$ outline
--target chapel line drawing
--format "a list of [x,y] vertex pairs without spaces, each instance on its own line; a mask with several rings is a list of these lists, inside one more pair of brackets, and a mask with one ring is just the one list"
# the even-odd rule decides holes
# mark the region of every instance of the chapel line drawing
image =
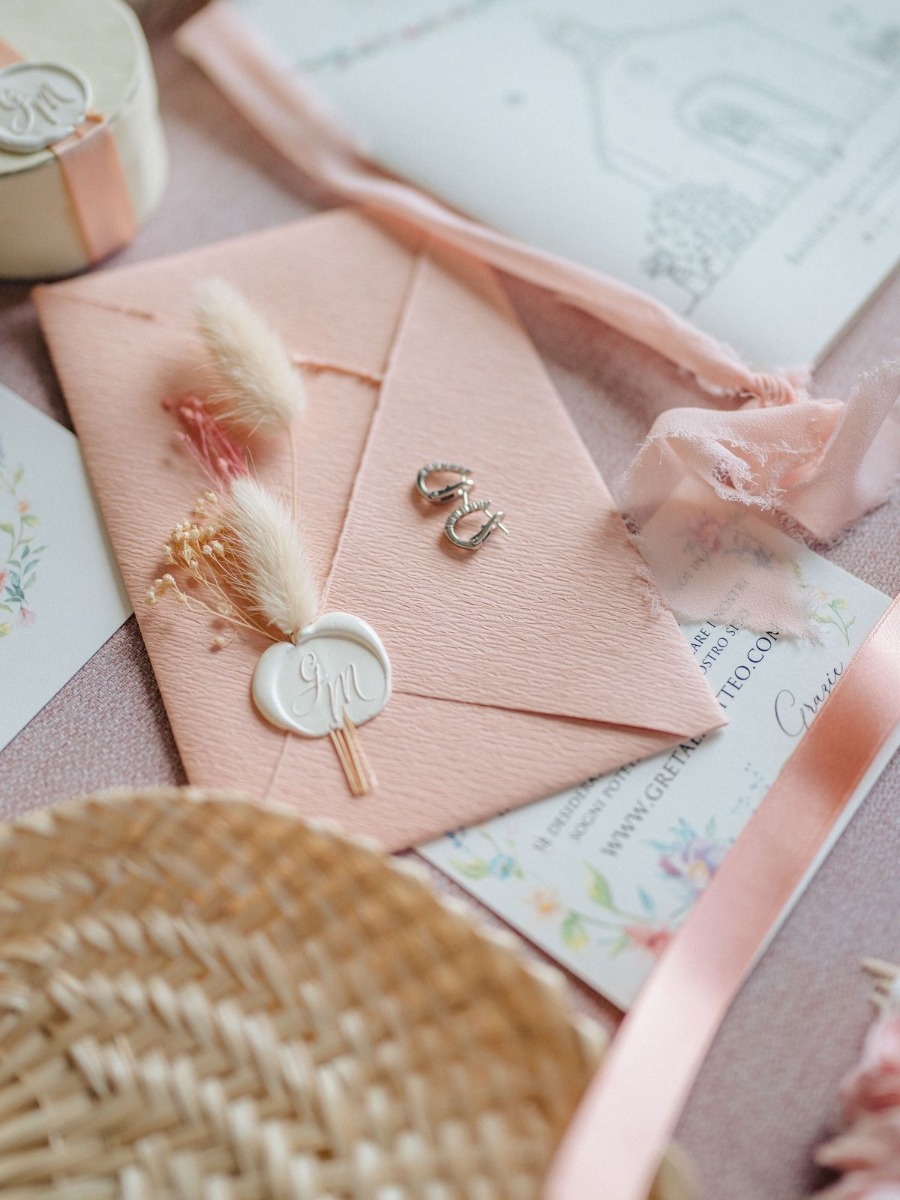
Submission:
[[872,31],[863,45],[856,30],[843,57],[803,44],[733,8],[706,16],[654,26],[610,30],[580,19],[547,15],[537,17],[545,43],[573,58],[584,82],[594,131],[594,149],[599,165],[650,194],[647,252],[640,265],[648,278],[668,280],[683,298],[682,310],[689,314],[730,270],[768,224],[789,206],[798,193],[831,170],[858,129],[900,87],[900,74],[890,58],[873,52],[873,47],[892,47],[900,36],[900,25]]

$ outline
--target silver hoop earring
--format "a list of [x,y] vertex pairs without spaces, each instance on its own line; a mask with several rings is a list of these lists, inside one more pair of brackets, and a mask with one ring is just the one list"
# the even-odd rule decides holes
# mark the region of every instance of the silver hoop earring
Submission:
[[[475,487],[475,482],[469,468],[445,462],[435,462],[422,467],[418,472],[415,486],[420,496],[429,503],[442,504],[454,499],[467,496],[468,491]],[[450,483],[438,488],[431,489],[427,486],[430,475],[446,473],[454,474],[459,477],[458,481]]]
[[[491,501],[485,500],[470,502],[467,494],[464,494],[464,503],[452,512],[445,522],[444,529],[445,535],[454,546],[469,550],[478,550],[492,535],[497,528],[506,533],[510,532],[502,523],[504,515],[502,511],[495,513],[490,513]],[[488,518],[470,538],[462,538],[456,531],[456,526],[464,517],[477,512],[484,512]]]

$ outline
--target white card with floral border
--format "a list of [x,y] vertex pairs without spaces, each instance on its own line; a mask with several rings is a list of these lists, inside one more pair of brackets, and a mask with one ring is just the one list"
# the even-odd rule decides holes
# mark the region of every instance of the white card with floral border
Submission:
[[4,748],[129,617],[131,609],[100,517],[75,436],[0,384],[0,749]]
[[[624,1010],[630,1006],[659,955],[686,918],[852,657],[890,602],[887,596],[770,528],[754,542],[754,519],[744,520],[731,553],[746,552],[746,585],[772,547],[792,566],[813,607],[820,644],[783,638],[776,629],[759,634],[725,622],[681,625],[697,661],[729,717],[729,726],[681,744],[660,755],[588,781],[577,788],[421,847],[418,852],[559,962]],[[783,912],[782,921],[880,773],[900,740],[896,736],[850,801],[815,866]]]

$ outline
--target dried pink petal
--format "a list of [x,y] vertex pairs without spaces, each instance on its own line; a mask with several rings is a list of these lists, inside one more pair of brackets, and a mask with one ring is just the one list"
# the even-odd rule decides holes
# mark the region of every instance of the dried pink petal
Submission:
[[248,467],[242,450],[216,419],[206,403],[193,393],[163,400],[163,407],[175,415],[182,427],[179,437],[201,467],[212,483],[226,491],[234,480],[248,475]]
[[853,1121],[863,1114],[900,1104],[900,1013],[889,1004],[868,1031],[859,1064],[846,1078],[841,1088],[845,1121]]

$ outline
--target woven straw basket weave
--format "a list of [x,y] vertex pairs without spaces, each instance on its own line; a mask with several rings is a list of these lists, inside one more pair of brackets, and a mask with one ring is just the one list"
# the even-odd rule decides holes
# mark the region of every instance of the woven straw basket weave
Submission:
[[[602,1037],[572,1017],[558,976],[527,964],[505,940],[480,931],[466,913],[439,901],[423,881],[370,847],[279,811],[263,810],[237,798],[164,790],[97,797],[33,815],[0,831],[0,1195],[13,1200],[536,1200],[553,1150],[596,1065]],[[673,1200],[688,1196],[677,1161],[667,1162],[653,1196]]]

